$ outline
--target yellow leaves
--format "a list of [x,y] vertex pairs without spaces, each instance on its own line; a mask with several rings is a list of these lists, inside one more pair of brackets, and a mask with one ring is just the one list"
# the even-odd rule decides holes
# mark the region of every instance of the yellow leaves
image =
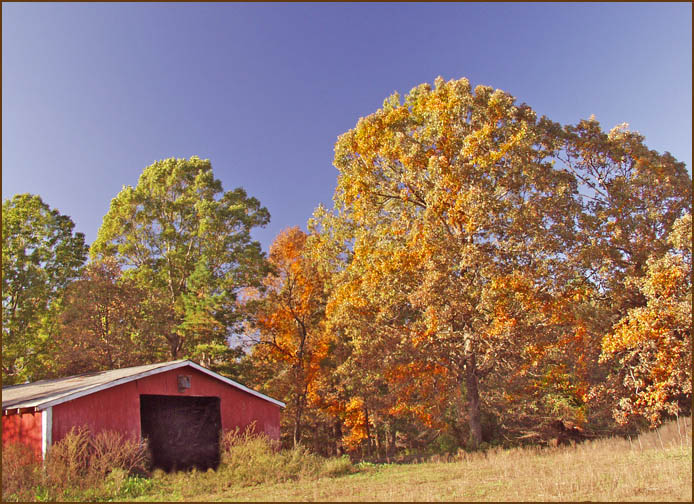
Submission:
[[504,312],[503,307],[498,307],[493,320],[485,332],[488,338],[496,338],[508,336],[515,328],[518,322],[516,318]]
[[687,281],[688,274],[683,267],[677,267],[680,265],[670,264],[672,265],[663,264],[662,267],[652,268],[648,277],[644,290],[649,290],[652,296],[659,296],[667,298],[672,297],[681,287],[685,281]]
[[[334,163],[340,173],[335,199],[336,212],[351,229],[347,243],[349,262],[345,264],[326,310],[329,326],[349,338],[349,348],[380,372],[387,367],[389,384],[398,387],[399,400],[391,411],[410,414],[425,403],[431,408],[442,384],[453,385],[424,365],[430,361],[445,362],[453,369],[473,350],[484,367],[492,369],[487,379],[505,383],[498,369],[511,369],[518,374],[513,395],[539,393],[528,389],[536,376],[557,363],[568,365],[545,385],[563,401],[587,395],[586,381],[595,376],[598,341],[609,315],[610,301],[595,301],[607,293],[589,275],[614,272],[607,263],[633,254],[642,266],[647,238],[639,250],[632,250],[628,241],[651,231],[625,218],[632,207],[625,189],[630,180],[608,176],[615,199],[591,214],[583,214],[575,191],[584,189],[574,174],[552,166],[553,156],[578,158],[583,170],[596,170],[593,178],[601,177],[604,164],[621,157],[619,170],[632,159],[643,158],[644,195],[667,168],[654,168],[656,158],[629,145],[636,139],[619,129],[607,138],[596,123],[587,121],[572,130],[536,122],[536,115],[505,92],[482,86],[471,93],[469,82],[436,80],[435,87],[420,85],[402,101],[396,95],[385,101],[383,109],[359,121],[354,129],[339,139]],[[662,266],[644,286],[668,299],[682,292],[686,270]],[[606,340],[605,352],[639,344],[634,330],[625,322],[613,344]],[[651,339],[671,337],[671,333],[653,326]],[[579,240],[591,254],[574,258]],[[412,383],[430,395],[424,400],[409,388]],[[610,241],[627,250],[618,256],[606,244]],[[412,368],[394,364],[390,359],[412,360]],[[432,412],[423,406],[416,414],[425,419]],[[657,205],[649,203],[645,215]]]
[[645,277],[633,280],[647,300],[646,305],[630,309],[626,315],[613,326],[612,330],[603,338],[600,362],[615,360],[620,363],[623,382],[629,393],[619,404],[614,417],[621,423],[627,422],[630,416],[639,415],[648,418],[653,426],[658,425],[664,414],[678,413],[678,398],[691,393],[691,331],[692,327],[691,304],[691,257],[669,253],[657,259],[653,257],[647,262],[648,268]]
[[400,417],[414,416],[429,427],[438,427],[442,426],[441,415],[441,409],[445,407],[447,396],[450,392],[450,374],[447,369],[435,364],[414,361],[393,366],[385,371],[385,377],[397,395],[395,403],[387,409],[387,414]]
[[463,146],[460,153],[472,160],[474,164],[475,161],[484,163],[483,159],[479,156],[480,147],[484,144],[488,142],[494,129],[491,124],[487,123],[479,129],[466,136],[463,142]]
[[612,355],[625,350],[636,349],[642,345],[652,342],[659,346],[663,343],[672,330],[670,326],[671,318],[667,313],[647,307],[643,307],[630,310],[629,314],[615,325],[612,332],[608,333],[603,340],[601,361],[606,361]]
[[344,426],[348,429],[348,434],[344,435],[342,440],[349,450],[357,448],[361,442],[367,438],[367,425],[364,402],[363,398],[357,396],[351,398],[345,407],[344,416]]

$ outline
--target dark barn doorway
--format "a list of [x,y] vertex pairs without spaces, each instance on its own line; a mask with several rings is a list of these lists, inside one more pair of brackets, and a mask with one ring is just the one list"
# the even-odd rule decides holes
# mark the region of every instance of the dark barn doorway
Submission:
[[154,395],[140,395],[141,426],[142,437],[148,439],[154,467],[158,467],[168,472],[196,468],[200,470],[214,469],[218,467],[220,458],[219,447],[219,439],[221,428],[220,399],[216,397],[189,397]]

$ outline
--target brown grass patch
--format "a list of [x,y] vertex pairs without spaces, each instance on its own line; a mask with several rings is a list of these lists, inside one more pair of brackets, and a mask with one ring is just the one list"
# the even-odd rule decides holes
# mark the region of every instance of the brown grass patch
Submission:
[[60,442],[56,443],[49,449],[45,462],[37,459],[25,446],[18,443],[11,443],[3,447],[2,467],[3,471],[3,481],[2,496],[3,501],[56,500],[89,500],[105,498],[121,491],[128,475],[145,474],[147,467],[147,455],[146,446],[128,439],[118,433],[104,431],[92,437],[87,429],[74,428]]
[[692,501],[692,463],[691,422],[690,418],[667,424],[657,431],[645,433],[634,439],[613,438],[589,441],[579,445],[554,448],[529,447],[508,449],[494,448],[484,452],[459,452],[452,463],[443,461],[404,465],[361,464],[359,473],[336,479],[303,480],[292,483],[269,484],[250,488],[231,488],[223,492],[196,495],[196,500],[287,501],[589,501]]

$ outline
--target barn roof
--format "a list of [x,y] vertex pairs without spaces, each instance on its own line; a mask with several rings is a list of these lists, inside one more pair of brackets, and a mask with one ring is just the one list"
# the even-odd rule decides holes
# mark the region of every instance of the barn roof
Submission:
[[3,411],[10,409],[21,409],[30,408],[36,410],[40,410],[109,388],[152,375],[183,367],[189,366],[195,369],[243,391],[282,407],[286,407],[284,403],[253,390],[232,380],[199,365],[189,360],[178,360],[168,362],[97,372],[88,373],[57,379],[45,380],[2,388],[2,405]]

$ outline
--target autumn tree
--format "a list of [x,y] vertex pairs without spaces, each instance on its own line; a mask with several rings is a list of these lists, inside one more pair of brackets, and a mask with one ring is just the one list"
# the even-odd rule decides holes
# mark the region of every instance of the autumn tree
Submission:
[[126,186],[112,201],[91,251],[92,259],[115,258],[124,269],[124,276],[131,279],[148,294],[142,306],[150,323],[165,340],[170,358],[191,357],[213,367],[221,364],[230,352],[227,339],[238,325],[241,318],[236,305],[237,297],[241,289],[258,285],[265,273],[265,259],[258,242],[252,240],[250,233],[253,228],[266,225],[269,220],[269,212],[241,188],[224,192],[220,181],[214,178],[210,161],[193,157],[189,159],[168,159],[156,162],[144,170],[136,187]]
[[361,449],[364,456],[375,452],[386,454],[394,452],[397,432],[403,433],[419,419],[417,432],[427,435],[425,423],[439,417],[438,396],[425,386],[432,374],[430,368],[417,362],[410,340],[402,336],[408,333],[408,322],[414,315],[406,299],[402,299],[403,286],[412,284],[418,280],[399,264],[398,258],[386,254],[370,257],[374,262],[391,264],[389,277],[369,275],[369,269],[353,261],[354,249],[351,243],[357,227],[347,215],[335,215],[320,206],[310,222],[309,252],[314,262],[328,278],[330,296],[326,309],[326,331],[332,344],[327,365],[331,370],[321,374],[311,396],[311,403],[335,418],[335,431],[340,434],[339,445],[350,451]]
[[[467,80],[445,82],[438,78],[434,89],[425,84],[414,88],[402,102],[397,94],[386,100],[381,110],[359,121],[356,127],[340,137],[335,148],[335,165],[340,172],[335,197],[335,217],[356,222],[351,240],[353,255],[347,269],[360,272],[350,278],[354,286],[365,285],[361,292],[370,294],[383,317],[381,327],[410,340],[404,346],[416,350],[415,357],[425,369],[443,369],[444,381],[455,386],[467,405],[458,414],[467,421],[471,447],[478,446],[482,439],[482,415],[485,385],[514,371],[526,347],[534,342],[534,332],[515,329],[514,315],[497,311],[498,298],[519,280],[535,297],[548,298],[564,289],[573,275],[561,259],[574,248],[572,230],[579,208],[575,198],[577,183],[569,172],[552,167],[557,145],[548,140],[530,107],[515,104],[512,96],[482,85],[472,90]],[[347,287],[342,300],[333,298],[330,302],[354,304]],[[378,338],[378,331],[354,336],[363,340]],[[542,320],[527,326],[542,331]],[[519,310],[515,316],[526,316]]]
[[308,397],[317,375],[320,371],[320,362],[327,354],[328,348],[324,339],[323,321],[326,295],[323,278],[304,253],[307,235],[296,226],[284,230],[276,237],[270,249],[269,260],[272,269],[263,282],[263,288],[246,302],[252,318],[247,332],[254,344],[253,359],[258,365],[265,368],[265,374],[270,374],[264,386],[273,393],[287,401],[287,413],[283,416],[290,418],[294,446],[302,441],[304,422],[308,406]]
[[74,225],[71,219],[46,205],[38,195],[21,194],[3,202],[2,215],[2,279],[3,383],[10,384],[36,379],[43,376],[50,364],[46,361],[46,344],[50,342],[52,325],[55,321],[55,303],[60,297],[66,285],[77,277],[86,258],[88,249],[82,233],[73,233]]
[[628,281],[647,299],[645,305],[632,308],[617,322],[603,340],[601,360],[611,363],[614,368],[606,387],[617,399],[614,411],[615,419],[623,425],[636,416],[645,418],[654,429],[665,419],[691,413],[692,385],[691,367],[692,363],[692,242],[691,213],[687,213],[675,222],[668,241],[672,249],[662,256],[654,254],[646,262],[645,276],[628,277]]
[[592,119],[580,121],[576,126],[561,126],[544,121],[547,134],[556,137],[561,145],[557,155],[558,165],[570,171],[579,182],[582,210],[577,225],[580,245],[575,264],[582,269],[582,276],[589,280],[601,293],[609,293],[610,303],[621,317],[626,310],[643,304],[645,300],[638,287],[625,279],[645,276],[648,258],[661,256],[669,250],[668,237],[676,220],[691,210],[691,178],[684,165],[668,153],[660,154],[646,147],[643,135],[629,130],[627,123],[616,126],[608,133],[603,132],[598,122]]
[[[605,380],[612,382],[617,375],[631,381],[630,376],[646,365],[633,354],[631,360],[612,353],[618,346],[616,332],[625,337],[626,333],[635,330],[635,320],[652,309],[653,269],[655,265],[672,260],[673,246],[670,240],[676,221],[691,212],[691,178],[685,166],[668,153],[661,154],[646,147],[643,135],[629,130],[627,123],[617,126],[607,133],[602,131],[598,122],[593,118],[563,127],[546,120],[542,123],[547,135],[556,138],[560,145],[556,157],[558,165],[571,172],[578,180],[581,211],[576,228],[577,241],[581,245],[567,259],[581,278],[587,294],[573,306],[580,311],[576,319],[583,329],[583,337],[572,345],[564,345],[564,351],[582,364],[585,383],[589,385],[590,392],[585,396],[590,399],[589,417],[607,427],[615,400],[626,406],[616,417],[623,426],[636,415],[627,414],[634,398],[633,387],[603,387]],[[660,420],[655,407],[647,415],[654,425]],[[670,366],[677,368],[678,354],[672,352]],[[663,399],[658,407],[671,399]],[[634,409],[646,413],[644,407]]]
[[135,285],[132,279],[122,278],[122,273],[115,260],[110,258],[100,262],[93,262],[87,265],[81,277],[67,287],[62,301],[53,354],[57,367],[57,374],[61,376],[140,365],[156,361],[157,354],[166,356],[166,348],[162,345],[156,346],[157,339],[147,333],[148,326],[143,319],[141,304],[146,294]]

